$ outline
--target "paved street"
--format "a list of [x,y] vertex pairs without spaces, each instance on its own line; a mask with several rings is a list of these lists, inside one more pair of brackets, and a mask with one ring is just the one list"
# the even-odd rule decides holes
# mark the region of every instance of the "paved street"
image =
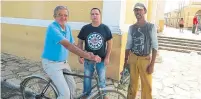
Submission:
[[13,99],[22,99],[21,94],[19,91],[19,85],[20,83],[26,76],[37,73],[42,74],[43,74],[40,65],[40,63],[38,62],[31,61],[24,58],[17,57],[9,54],[1,53],[1,86],[1,98],[6,99],[10,98]]
[[[201,69],[201,56],[196,54],[192,52],[191,54],[174,52],[160,50],[160,55],[162,58],[161,62],[156,64],[155,69],[155,71],[153,75],[153,95],[155,99],[201,99],[201,77],[200,73]],[[20,99],[22,98],[19,91],[19,85],[22,80],[27,76],[33,74],[38,74],[45,75],[42,70],[40,62],[35,62],[27,59],[14,56],[9,54],[1,53],[2,59],[1,66],[2,64],[1,71],[1,77],[2,75],[1,81],[2,79],[1,88],[2,93],[1,95],[2,99]],[[79,88],[82,85],[78,85]]]
[[[35,74],[48,77],[47,76],[44,72],[41,66],[41,62],[38,62],[34,61],[19,57],[5,53],[1,53],[1,98],[4,99],[22,99],[22,97],[20,91],[20,84],[23,79],[30,75]],[[80,94],[82,91],[82,79],[80,78],[75,78],[75,80],[77,84],[77,92],[75,93]],[[80,74],[80,72],[76,70],[74,70],[75,73]]]
[[153,93],[157,99],[201,99],[201,77],[200,73],[201,69],[201,60],[200,62],[201,57],[200,55],[196,55],[198,54],[192,52],[191,54],[182,53],[166,51],[160,51],[160,55],[162,56],[162,63],[157,63],[155,67],[155,72],[153,76]]

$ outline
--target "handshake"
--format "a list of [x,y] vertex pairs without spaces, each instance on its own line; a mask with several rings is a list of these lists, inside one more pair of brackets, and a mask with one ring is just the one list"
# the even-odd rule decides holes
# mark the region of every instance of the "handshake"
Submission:
[[95,55],[91,52],[88,52],[88,53],[90,56],[92,61],[95,61],[97,63],[101,62],[101,58],[97,55]]
[[[101,62],[101,58],[97,55],[95,55],[91,52],[87,52],[88,56],[88,58],[86,58],[97,63]],[[79,57],[81,58],[79,58],[79,63],[82,64],[84,63],[84,58]]]

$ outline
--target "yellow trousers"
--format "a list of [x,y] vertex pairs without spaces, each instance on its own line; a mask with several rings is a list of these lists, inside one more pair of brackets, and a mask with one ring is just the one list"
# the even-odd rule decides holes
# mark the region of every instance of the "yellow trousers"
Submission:
[[147,70],[147,66],[149,65],[151,59],[150,56],[136,56],[135,54],[131,53],[129,57],[129,61],[128,62],[130,65],[130,84],[128,89],[128,93],[127,95],[128,99],[135,99],[137,94],[139,81],[139,77],[140,75],[141,83],[141,99],[152,99],[152,74],[148,74],[146,70]]

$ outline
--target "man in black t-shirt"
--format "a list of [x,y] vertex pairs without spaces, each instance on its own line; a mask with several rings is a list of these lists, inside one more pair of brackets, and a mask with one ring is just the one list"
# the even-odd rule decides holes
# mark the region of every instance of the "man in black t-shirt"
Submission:
[[[105,87],[105,73],[106,69],[105,66],[108,65],[111,51],[112,43],[112,35],[110,29],[105,25],[101,23],[100,18],[101,13],[99,9],[97,8],[92,8],[91,11],[91,17],[92,23],[87,25],[83,26],[78,36],[79,40],[78,41],[78,47],[82,49],[83,49],[83,43],[85,43],[85,50],[101,57],[102,61],[103,62],[98,63],[95,63],[81,57],[79,57],[79,61],[82,65],[84,62],[84,75],[87,76],[92,76],[95,68],[94,65],[96,64],[96,67],[97,73],[99,76],[100,83],[100,87],[103,88]],[[84,94],[86,91],[88,96],[89,95],[91,91],[91,79],[87,78],[84,78]]]

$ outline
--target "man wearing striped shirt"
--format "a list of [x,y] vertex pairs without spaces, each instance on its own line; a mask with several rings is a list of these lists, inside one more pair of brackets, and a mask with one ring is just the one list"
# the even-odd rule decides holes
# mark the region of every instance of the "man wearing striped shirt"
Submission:
[[[142,92],[141,93],[141,99],[152,99],[152,74],[154,70],[154,65],[157,53],[158,48],[158,44],[156,27],[154,24],[150,23],[145,20],[145,15],[147,11],[146,7],[141,3],[137,3],[134,7],[134,9],[133,10],[137,20],[137,22],[129,27],[128,36],[125,54],[125,65],[123,66],[126,66],[126,64],[130,64],[130,84],[128,90],[128,99],[135,99],[138,89],[138,85],[139,75],[141,79]],[[151,54],[152,52],[152,56]]]

